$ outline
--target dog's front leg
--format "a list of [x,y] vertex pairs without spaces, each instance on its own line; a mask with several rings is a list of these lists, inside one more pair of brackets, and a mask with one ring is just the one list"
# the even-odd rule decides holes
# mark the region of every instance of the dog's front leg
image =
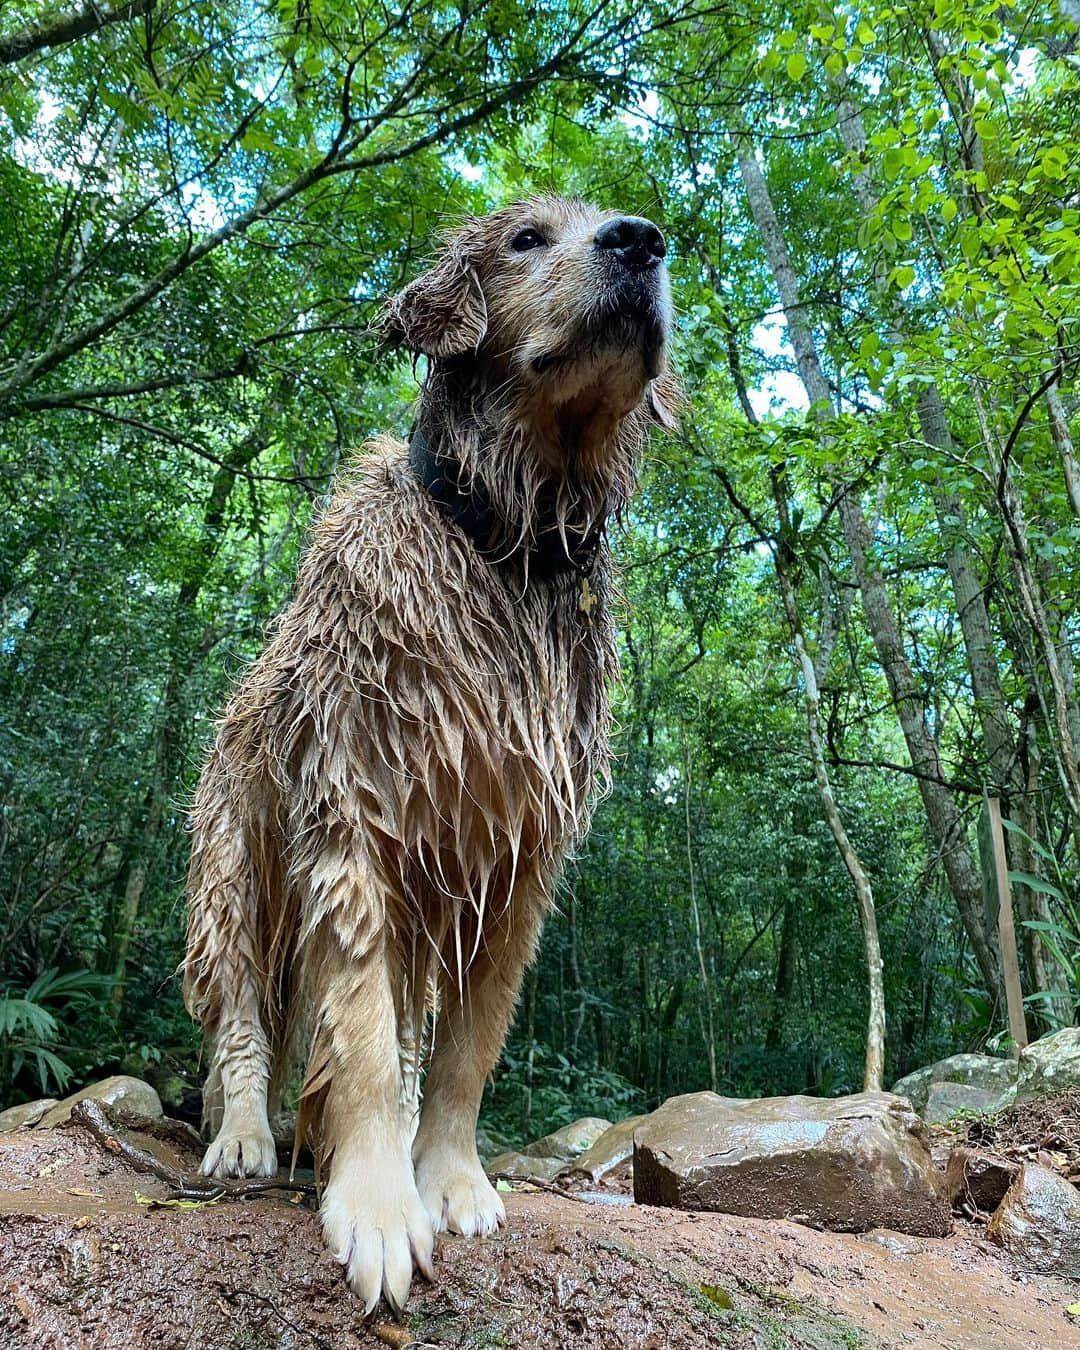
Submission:
[[395,1312],[400,1312],[408,1295],[414,1263],[429,1279],[434,1277],[431,1264],[433,1229],[416,1189],[409,1147],[411,1133],[403,1108],[395,993],[385,937],[380,936],[363,955],[351,954],[333,936],[317,944],[317,1024],[305,1094],[321,1103],[322,1155],[329,1158],[329,1178],[322,1197],[321,1218],[327,1247],[345,1267],[348,1282],[370,1313],[382,1294]]
[[511,1019],[525,968],[533,953],[543,911],[544,900],[539,896],[511,906],[491,927],[466,977],[465,988],[447,991],[442,1003],[413,1154],[418,1189],[437,1232],[449,1230],[465,1235],[488,1235],[505,1222],[504,1205],[483,1171],[476,1148],[476,1126],[484,1085],[498,1058]]

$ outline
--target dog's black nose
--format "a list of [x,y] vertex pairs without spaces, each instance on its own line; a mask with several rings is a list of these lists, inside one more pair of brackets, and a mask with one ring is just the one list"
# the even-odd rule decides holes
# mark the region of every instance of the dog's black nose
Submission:
[[633,216],[624,216],[610,220],[600,227],[595,236],[595,245],[599,250],[611,253],[621,263],[632,270],[648,270],[658,266],[666,254],[666,243],[660,230],[649,220]]

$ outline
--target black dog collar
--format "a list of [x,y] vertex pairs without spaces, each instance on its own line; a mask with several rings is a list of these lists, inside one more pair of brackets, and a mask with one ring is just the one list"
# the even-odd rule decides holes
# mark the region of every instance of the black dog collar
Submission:
[[452,456],[440,453],[417,423],[410,433],[409,458],[412,470],[443,513],[463,530],[481,554],[493,562],[527,559],[529,576],[550,579],[569,573],[575,573],[584,580],[593,570],[604,530],[602,521],[584,533],[568,529],[565,533],[566,544],[555,522],[553,509],[543,512],[535,541],[529,549],[505,547],[505,532],[482,486],[475,481],[462,482],[462,466]]

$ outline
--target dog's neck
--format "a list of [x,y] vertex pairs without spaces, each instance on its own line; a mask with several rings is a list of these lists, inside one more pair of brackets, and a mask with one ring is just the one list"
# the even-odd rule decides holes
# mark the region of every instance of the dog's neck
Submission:
[[540,504],[540,511],[527,539],[521,530],[516,537],[499,516],[481,479],[469,474],[438,426],[418,418],[409,437],[409,456],[411,468],[439,508],[462,529],[480,553],[491,562],[523,564],[529,577],[546,580],[571,572],[584,579],[592,573],[604,535],[606,518],[599,519],[586,531],[565,527],[560,531],[554,505],[554,493]]
[[490,562],[522,567],[530,578],[549,579],[569,573],[588,578],[600,557],[609,518],[626,504],[634,484],[634,467],[640,435],[636,426],[613,430],[610,446],[559,445],[557,417],[548,431],[537,426],[535,418],[518,413],[504,398],[497,400],[456,371],[435,362],[425,384],[410,441],[411,468],[442,511],[456,523]]

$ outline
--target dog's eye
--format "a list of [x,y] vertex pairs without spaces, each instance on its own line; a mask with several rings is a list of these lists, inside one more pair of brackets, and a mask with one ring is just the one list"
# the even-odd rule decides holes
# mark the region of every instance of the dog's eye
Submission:
[[516,252],[524,252],[535,248],[547,246],[548,241],[540,232],[531,228],[520,231],[511,242],[511,249]]

